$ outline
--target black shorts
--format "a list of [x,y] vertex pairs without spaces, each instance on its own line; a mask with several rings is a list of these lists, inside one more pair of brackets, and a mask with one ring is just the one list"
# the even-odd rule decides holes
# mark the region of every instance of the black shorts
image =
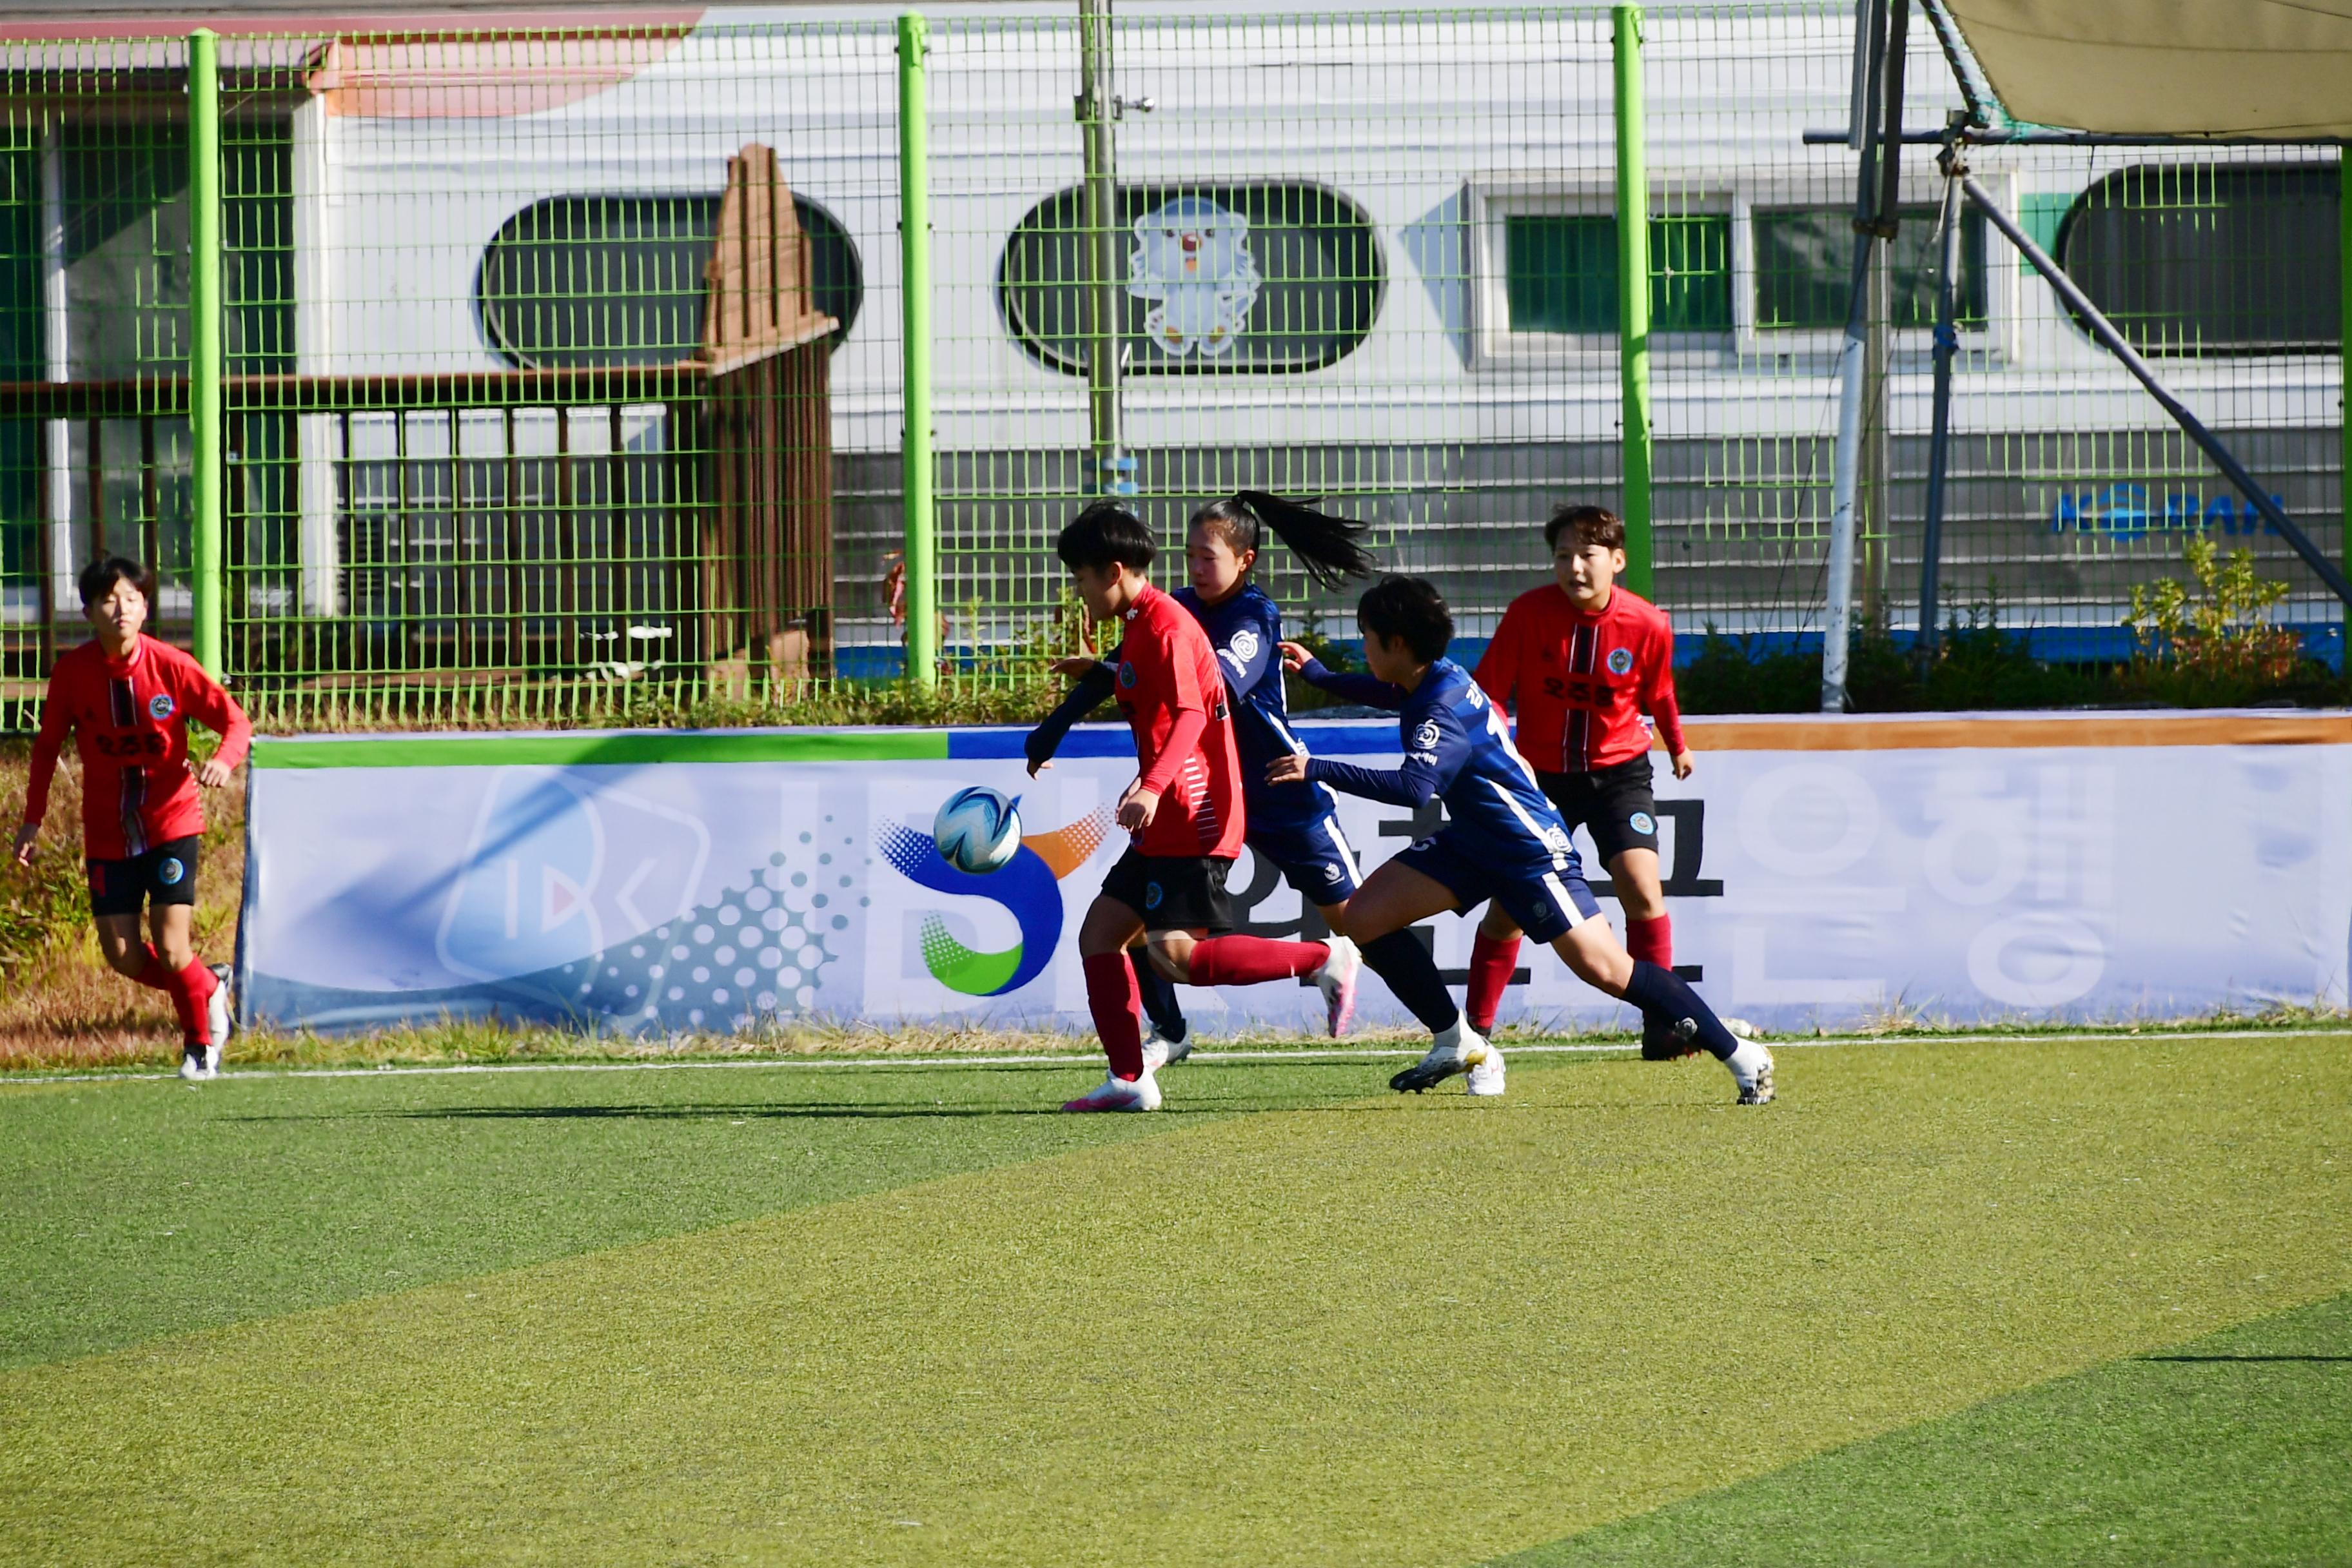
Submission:
[[1537,773],[1538,785],[1559,811],[1571,831],[1581,824],[1588,828],[1600,858],[1604,865],[1627,849],[1639,848],[1658,852],[1653,766],[1647,752],[1621,763],[1597,770],[1564,773]]
[[194,904],[200,837],[187,837],[159,845],[143,854],[119,859],[86,859],[92,916],[138,915],[150,901],[157,906]]
[[1204,930],[1218,934],[1232,930],[1232,911],[1226,884],[1232,860],[1200,857],[1148,857],[1130,847],[1114,865],[1102,882],[1101,894],[1125,904],[1142,918],[1149,931]]

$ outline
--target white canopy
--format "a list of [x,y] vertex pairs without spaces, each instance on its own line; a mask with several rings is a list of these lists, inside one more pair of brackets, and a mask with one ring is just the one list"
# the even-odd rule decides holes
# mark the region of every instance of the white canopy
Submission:
[[2352,137],[2352,0],[1944,0],[2004,109],[2016,120],[2100,132],[2276,138],[2286,142]]

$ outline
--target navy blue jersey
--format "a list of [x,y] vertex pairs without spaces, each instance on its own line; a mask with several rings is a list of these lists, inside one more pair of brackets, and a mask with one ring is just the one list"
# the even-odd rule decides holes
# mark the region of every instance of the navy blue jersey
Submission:
[[1510,741],[1507,721],[1465,669],[1441,657],[1411,693],[1367,675],[1341,674],[1312,663],[1302,673],[1309,681],[1355,700],[1399,711],[1404,762],[1401,769],[1385,772],[1315,757],[1308,764],[1308,779],[1361,796],[1416,809],[1442,798],[1451,823],[1446,832],[1459,851],[1495,866],[1524,866],[1540,860],[1559,870],[1580,871],[1568,827]]
[[1265,781],[1266,769],[1275,759],[1304,750],[1288,726],[1278,647],[1282,637],[1279,608],[1252,582],[1221,604],[1207,607],[1189,584],[1171,595],[1200,622],[1221,665],[1233,707],[1244,782],[1245,815],[1250,826],[1293,827],[1312,824],[1337,805],[1328,790],[1308,782],[1270,785]]

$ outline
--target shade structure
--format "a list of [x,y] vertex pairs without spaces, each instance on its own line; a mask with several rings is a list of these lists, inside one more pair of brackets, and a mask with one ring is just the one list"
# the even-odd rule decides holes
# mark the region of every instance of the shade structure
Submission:
[[2352,138],[2352,0],[1943,0],[2007,113],[2018,121],[2102,133],[2276,139],[2292,142]]

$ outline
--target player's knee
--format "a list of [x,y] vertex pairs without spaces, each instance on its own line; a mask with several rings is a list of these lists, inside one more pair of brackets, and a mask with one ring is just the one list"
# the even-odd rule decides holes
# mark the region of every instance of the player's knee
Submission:
[[1520,929],[1508,914],[1492,903],[1480,921],[1479,933],[1494,941],[1505,941],[1520,935]]
[[147,953],[140,947],[106,943],[101,947],[104,960],[111,970],[127,978],[137,978],[144,970]]
[[1349,904],[1344,900],[1336,904],[1318,906],[1318,911],[1329,931],[1335,935],[1350,937],[1353,933],[1349,927]]
[[1160,973],[1179,984],[1190,984],[1190,962],[1194,942],[1188,933],[1178,931],[1156,935],[1150,939],[1147,948],[1150,960]]

